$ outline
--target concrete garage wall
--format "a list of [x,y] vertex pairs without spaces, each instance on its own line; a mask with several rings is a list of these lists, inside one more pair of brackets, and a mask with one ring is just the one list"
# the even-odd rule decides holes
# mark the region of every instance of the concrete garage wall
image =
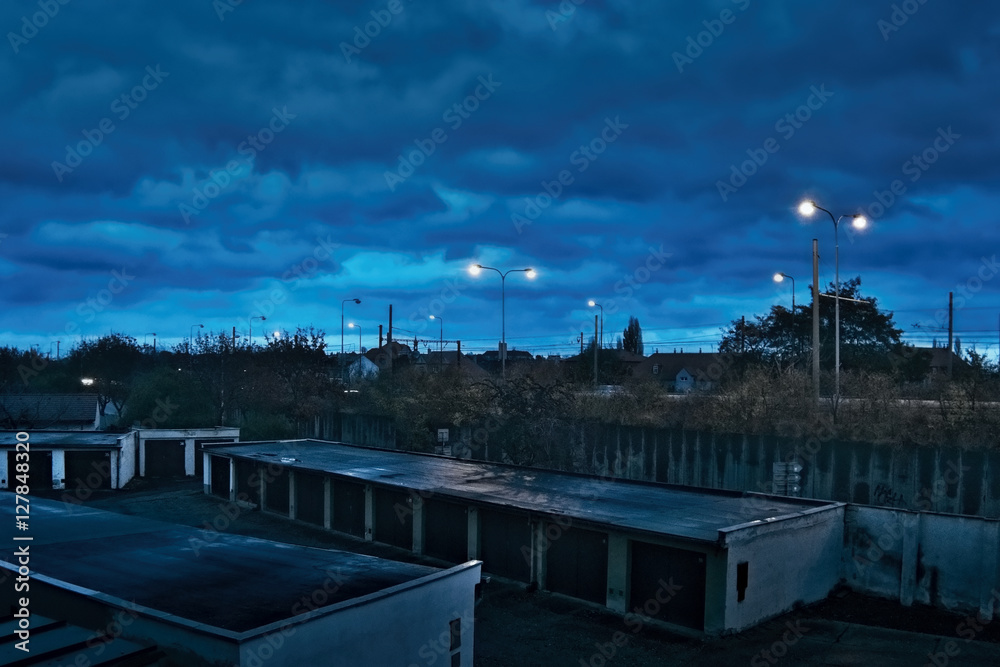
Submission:
[[[844,505],[834,509],[825,509],[802,516],[781,519],[768,523],[745,524],[725,532],[725,543],[729,547],[726,579],[732,587],[725,595],[725,631],[738,632],[792,609],[797,603],[806,604],[825,599],[841,579],[841,551],[843,543]],[[747,577],[744,600],[740,602],[737,588],[739,563],[746,563]]]
[[[369,667],[373,665],[459,665],[463,667],[473,667],[475,587],[480,581],[480,563],[474,563],[429,576],[413,583],[405,584],[303,616],[292,625],[277,624],[252,640],[242,641],[240,649],[240,667],[258,667],[262,664],[274,667],[333,664],[345,667]],[[460,646],[455,652],[450,649],[450,621],[460,620]],[[451,663],[453,653],[461,655],[458,663]]]
[[577,451],[576,460],[584,462],[578,472],[609,474],[626,478],[743,491],[770,492],[773,464],[797,455],[803,464],[802,497],[917,510],[1000,518],[1000,450],[967,450],[943,446],[907,446],[899,448],[888,445],[818,439],[751,436],[662,429],[650,429],[608,425],[584,425],[577,428],[573,443],[566,444]]
[[993,619],[1000,594],[1000,563],[997,558],[1000,547],[1000,522],[991,519],[913,512],[862,506],[851,506],[847,509],[843,561],[844,579],[854,590],[898,600],[906,605],[916,602],[965,613],[978,611],[985,619]]

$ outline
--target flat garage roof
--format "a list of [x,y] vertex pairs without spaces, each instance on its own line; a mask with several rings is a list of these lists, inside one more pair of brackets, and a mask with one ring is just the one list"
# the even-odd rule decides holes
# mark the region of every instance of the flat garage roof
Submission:
[[[199,623],[240,633],[294,617],[295,611],[309,611],[295,604],[308,599],[318,589],[328,592],[327,606],[359,597],[441,571],[433,568],[340,551],[303,547],[213,531],[214,539],[197,529],[78,506],[67,507],[62,503],[31,497],[30,533],[34,541],[0,544],[0,559],[14,563],[14,548],[29,544],[32,571],[49,577]],[[2,493],[0,497],[0,520],[6,525],[14,525],[14,494]]]
[[721,542],[719,531],[746,523],[813,513],[819,508],[837,508],[839,503],[753,494],[752,502],[741,492],[675,486],[630,480],[605,480],[598,477],[507,465],[468,461],[434,455],[378,449],[314,440],[291,440],[248,443],[213,448],[207,452],[271,463],[278,463],[294,469],[330,473],[369,482],[415,490],[423,495],[433,494],[499,505],[522,510],[569,516],[578,520],[712,543]]
[[[97,448],[101,449],[114,448],[121,448],[119,439],[129,435],[125,433],[117,433],[82,431],[40,431],[28,430],[30,437],[29,442],[32,447],[48,449],[83,448]],[[14,449],[16,442],[16,434],[21,431],[8,430],[0,432],[0,449]]]

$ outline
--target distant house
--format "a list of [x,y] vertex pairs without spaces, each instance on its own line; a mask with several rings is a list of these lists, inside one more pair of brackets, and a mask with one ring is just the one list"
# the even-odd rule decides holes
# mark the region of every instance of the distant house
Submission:
[[396,341],[392,341],[381,346],[367,351],[364,355],[377,366],[380,371],[389,369],[400,364],[409,364],[414,354],[413,350],[408,346]]
[[379,366],[373,361],[363,354],[357,355],[353,361],[347,366],[347,376],[350,381],[355,381],[374,378],[379,374]]
[[97,431],[101,425],[101,418],[97,394],[8,394],[0,396],[0,428],[14,430],[30,430]]
[[936,347],[932,348],[916,348],[920,352],[924,352],[929,353],[930,361],[929,371],[926,380],[931,381],[938,379],[945,379],[949,377],[949,360],[950,358],[952,375],[960,374],[969,369],[969,364],[952,350],[944,347]]
[[634,372],[635,377],[657,381],[669,391],[679,393],[685,393],[695,390],[711,390],[719,379],[710,372],[716,355],[712,353],[682,353],[654,353],[637,365]]

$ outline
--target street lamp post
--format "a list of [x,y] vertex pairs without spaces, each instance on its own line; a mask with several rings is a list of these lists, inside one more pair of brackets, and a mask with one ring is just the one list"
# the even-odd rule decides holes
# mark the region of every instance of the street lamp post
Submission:
[[604,313],[603,306],[593,300],[589,300],[587,304],[591,307],[599,307],[601,314],[599,335],[600,339],[600,349],[603,349],[603,335]]
[[842,215],[837,218],[828,210],[819,206],[811,200],[801,202],[798,212],[807,217],[811,216],[816,210],[820,210],[828,214],[834,226],[835,234],[835,292],[836,296],[835,307],[835,387],[834,396],[835,400],[839,399],[840,375],[840,334],[839,315],[840,293],[839,270],[839,221],[845,217],[851,218],[851,224],[856,229],[864,229],[867,225],[867,219],[861,214]]
[[505,279],[508,274],[514,272],[525,272],[528,279],[534,279],[536,273],[533,268],[511,269],[503,273],[500,269],[479,264],[474,264],[469,267],[470,273],[475,277],[484,269],[495,271],[501,276],[502,296],[501,302],[502,308],[502,334],[501,347],[502,377],[505,377],[506,346],[505,337]]
[[361,354],[362,352],[362,336],[361,329],[360,325],[353,323],[349,323],[347,328],[357,328],[359,337],[359,346],[358,353]]
[[192,324],[189,329],[189,354],[192,353],[193,343],[193,330],[195,327],[204,328],[204,324]]
[[794,319],[795,305],[795,278],[787,274],[780,272],[775,273],[773,278],[775,282],[780,283],[787,277],[792,283],[792,313]]
[[341,353],[343,356],[344,350],[344,307],[346,303],[352,301],[356,304],[360,304],[361,300],[357,298],[350,298],[342,300],[342,306],[341,331],[342,335],[341,348]]
[[440,316],[430,315],[429,319],[438,321],[440,326],[439,327],[439,352],[443,354],[443,320]]
[[257,319],[262,321],[266,321],[266,316],[253,316],[249,318],[249,345],[251,352],[252,350],[253,341],[252,334],[252,324],[253,320]]

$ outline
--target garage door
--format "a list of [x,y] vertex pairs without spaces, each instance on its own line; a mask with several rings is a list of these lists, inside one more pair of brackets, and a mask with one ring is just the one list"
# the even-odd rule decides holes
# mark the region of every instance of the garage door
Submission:
[[639,608],[642,613],[667,622],[698,630],[704,629],[706,564],[705,555],[701,553],[642,542],[632,542],[632,548],[629,611]]
[[68,490],[99,489],[108,490],[112,489],[111,458],[110,452],[67,451],[65,455],[65,474],[66,486]]
[[531,571],[530,565],[531,527],[527,516],[510,514],[482,509],[479,513],[480,521],[480,558],[483,562],[483,570],[496,575],[528,583],[530,579]]
[[237,479],[236,480],[237,495],[248,500],[259,508],[260,504],[260,477],[257,464],[251,461],[236,459],[235,466]]
[[333,504],[332,523],[332,529],[360,537],[365,536],[365,493],[363,485],[334,479],[332,491]]
[[145,477],[161,478],[180,477],[185,476],[185,442],[181,440],[145,440]]
[[266,493],[265,497],[266,501],[266,509],[283,514],[288,514],[289,510],[289,473],[288,469],[282,466],[277,474],[272,476],[269,472],[265,477]]
[[198,439],[194,441],[195,467],[195,476],[199,479],[203,479],[203,473],[204,459],[203,457],[205,444],[223,443],[233,443],[235,439],[229,438],[215,438],[213,439]]
[[458,504],[435,500],[424,500],[424,537],[425,553],[429,556],[453,563],[465,563],[468,559],[468,513],[466,507]]
[[608,555],[607,535],[603,533],[574,527],[570,525],[566,527],[553,523],[545,523],[546,540],[543,544],[547,546],[546,588],[551,591],[565,594],[573,597],[598,603],[605,604],[607,599],[607,577]]
[[407,492],[387,489],[375,489],[375,541],[407,549],[412,549],[413,523],[412,499]]
[[230,490],[231,486],[230,477],[230,459],[226,457],[211,455],[210,460],[211,474],[210,478],[211,490],[212,494],[228,500],[230,496]]
[[[27,471],[29,492],[49,490],[53,489],[52,470],[52,451],[42,451],[31,449]],[[26,473],[18,471],[16,466],[21,463],[22,467],[25,462],[16,460],[16,451],[8,451],[8,476],[7,481],[9,490],[14,490],[16,486],[21,485],[21,481],[16,477]]]
[[296,500],[296,518],[319,526],[324,525],[324,477],[320,475],[296,472],[295,478]]

